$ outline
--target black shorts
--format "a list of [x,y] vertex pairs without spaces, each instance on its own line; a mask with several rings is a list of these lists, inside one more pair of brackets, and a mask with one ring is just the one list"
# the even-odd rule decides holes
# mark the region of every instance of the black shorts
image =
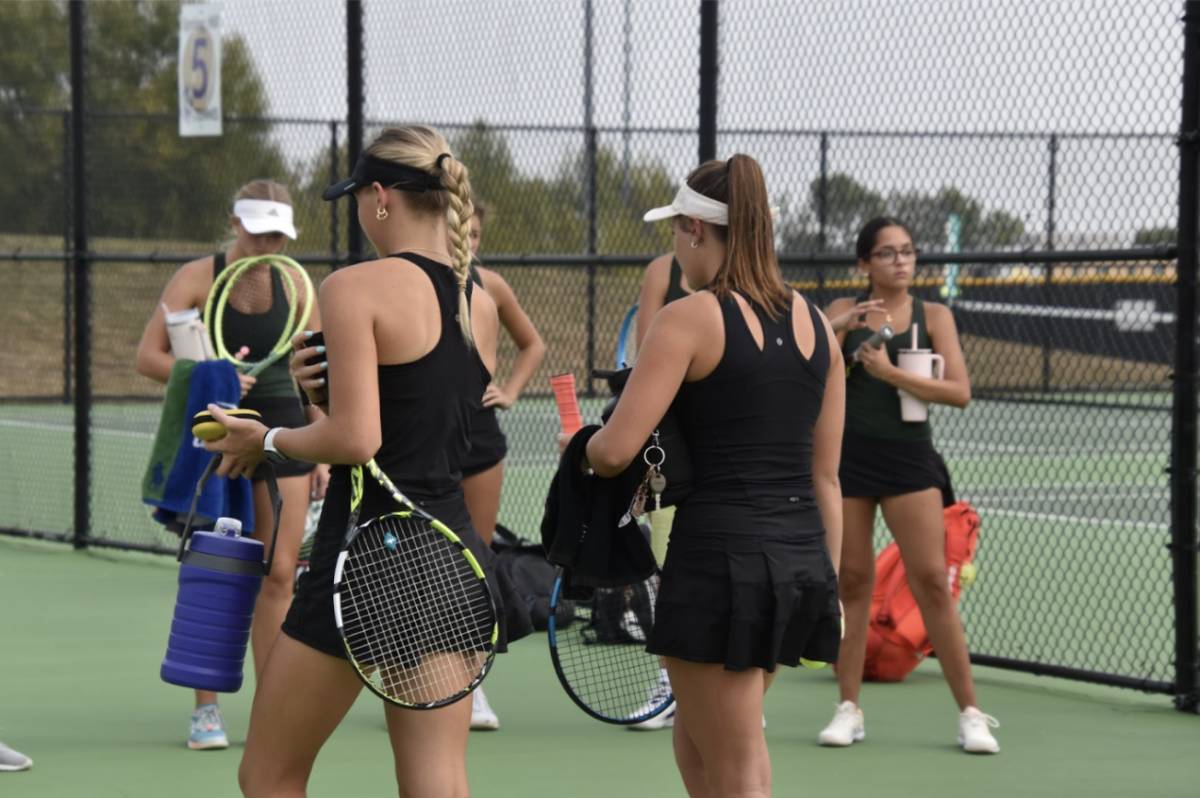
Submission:
[[858,435],[848,431],[844,433],[839,474],[843,498],[864,497],[875,498],[913,493],[933,488],[944,490],[948,487],[948,475],[945,463],[930,441],[899,441]]
[[[252,398],[241,403],[240,408],[255,410],[261,414],[261,423],[270,428],[280,427],[291,428],[298,428],[306,426],[308,422],[298,397],[274,397]],[[315,464],[296,460],[290,460],[274,465],[274,470],[277,479],[307,475],[313,471]],[[265,479],[268,463],[264,462],[256,470],[252,478],[256,480]]]
[[473,419],[470,434],[470,449],[462,468],[462,474],[464,478],[487,471],[502,461],[507,453],[507,440],[500,427],[495,406],[480,409]]

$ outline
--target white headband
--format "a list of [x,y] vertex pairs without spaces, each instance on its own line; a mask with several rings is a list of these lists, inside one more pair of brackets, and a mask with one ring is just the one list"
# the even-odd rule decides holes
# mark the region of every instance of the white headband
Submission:
[[[670,205],[653,209],[644,214],[644,221],[651,222],[679,216],[691,217],[714,224],[728,226],[728,205],[705,196],[693,190],[684,181]],[[779,211],[778,207],[771,206],[770,211],[772,219],[777,218]]]
[[233,215],[239,218],[247,232],[255,235],[270,232],[280,232],[294,240],[297,236],[293,221],[293,207],[287,204],[270,200],[242,199],[236,201],[233,208]]

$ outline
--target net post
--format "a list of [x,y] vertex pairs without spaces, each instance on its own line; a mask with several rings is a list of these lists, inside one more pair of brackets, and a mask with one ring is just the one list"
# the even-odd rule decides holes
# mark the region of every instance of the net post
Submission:
[[1200,713],[1200,651],[1196,642],[1200,633],[1197,620],[1198,591],[1197,582],[1198,555],[1196,478],[1197,456],[1197,317],[1198,246],[1200,237],[1200,0],[1187,0],[1184,5],[1184,48],[1182,112],[1178,142],[1180,153],[1179,213],[1177,230],[1176,323],[1170,470],[1171,553],[1174,589],[1175,630],[1175,705],[1180,711]]

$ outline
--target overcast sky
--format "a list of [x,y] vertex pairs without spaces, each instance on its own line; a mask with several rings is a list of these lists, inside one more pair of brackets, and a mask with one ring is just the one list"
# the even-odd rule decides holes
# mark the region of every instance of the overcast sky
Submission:
[[[946,0],[848,2],[722,0],[720,7],[719,157],[742,151],[760,158],[772,193],[804,194],[819,170],[819,131],[829,132],[829,166],[883,193],[953,185],[995,207],[1020,216],[1033,231],[1046,226],[1050,134],[1059,134],[1057,226],[1061,232],[1129,239],[1137,228],[1175,223],[1178,157],[1171,138],[1178,125],[1182,47],[1181,2],[1170,0]],[[494,126],[580,127],[584,120],[584,2],[580,0],[369,0],[365,3],[367,112],[370,119],[466,125],[479,118]],[[695,164],[699,56],[698,3],[693,0],[595,0],[594,7],[594,118],[604,143],[620,150],[628,113],[632,157],[657,159],[681,177]],[[273,115],[324,119],[345,118],[345,15],[342,0],[227,0],[222,4],[225,32],[244,36],[265,82]],[[512,132],[508,136],[522,170],[546,174],[583,141],[579,131]],[[309,156],[329,134],[286,127],[278,133],[290,157]],[[928,134],[971,134],[971,139]],[[1114,134],[1143,138],[1095,138]]]

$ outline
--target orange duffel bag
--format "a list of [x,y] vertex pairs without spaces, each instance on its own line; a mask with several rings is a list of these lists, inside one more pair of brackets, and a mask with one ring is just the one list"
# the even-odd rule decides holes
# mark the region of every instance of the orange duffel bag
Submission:
[[[872,601],[863,677],[867,681],[891,682],[903,680],[933,649],[927,634],[924,622],[906,578],[905,569],[896,542],[891,542],[876,559],[876,583]],[[955,602],[959,599],[962,589],[974,582],[976,571],[973,561],[978,543],[980,519],[970,502],[958,501],[944,508],[946,539],[947,578]]]

